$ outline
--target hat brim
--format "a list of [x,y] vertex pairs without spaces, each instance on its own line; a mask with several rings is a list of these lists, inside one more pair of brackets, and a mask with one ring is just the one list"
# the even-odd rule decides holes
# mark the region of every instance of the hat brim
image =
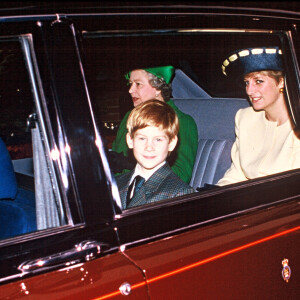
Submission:
[[239,50],[231,54],[223,63],[222,67],[223,73],[227,76],[231,78],[239,78],[253,72],[263,71],[266,70],[283,71],[282,52],[276,47],[264,47],[262,48],[251,48],[247,49]]

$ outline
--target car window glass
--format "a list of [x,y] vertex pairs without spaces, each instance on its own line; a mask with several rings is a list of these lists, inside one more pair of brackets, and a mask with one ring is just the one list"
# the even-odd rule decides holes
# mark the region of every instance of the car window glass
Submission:
[[[206,166],[210,171],[210,178],[206,177],[196,185],[192,181],[190,184],[201,189],[206,182],[215,184],[217,177],[221,178],[230,165],[230,149],[235,138],[234,129],[234,118],[238,107],[235,100],[244,100],[240,108],[249,106],[248,98],[243,85],[228,79],[222,73],[221,67],[224,60],[234,50],[253,47],[274,46],[281,46],[280,33],[272,32],[234,32],[224,31],[214,32],[194,29],[195,30],[173,31],[172,33],[155,31],[151,32],[126,32],[115,34],[111,32],[84,32],[83,37],[83,58],[89,89],[93,103],[95,115],[101,133],[104,139],[107,150],[111,149],[111,145],[115,138],[119,125],[125,114],[133,108],[132,101],[128,92],[129,87],[124,76],[128,71],[139,67],[173,65],[177,72],[178,79],[173,86],[173,98],[176,105],[184,112],[191,115],[195,119],[198,126],[199,136],[198,152],[196,162],[200,154],[202,145],[208,141],[213,140],[223,141],[227,152],[227,163],[219,170],[215,170],[214,164],[206,157]],[[218,118],[224,114],[223,106],[227,110],[230,105],[235,106],[222,125]],[[227,127],[228,119],[232,124],[229,144],[223,134]],[[207,113],[212,102],[220,106],[211,114],[201,112],[202,104]],[[192,180],[196,180],[199,174],[194,172]],[[202,115],[206,122],[198,120]],[[224,104],[228,101],[229,105]],[[201,104],[196,105],[197,101]]]
[[40,124],[41,120],[34,99],[25,62],[24,48],[18,40],[11,39],[0,40],[0,103],[1,107],[0,136],[0,186],[0,216],[1,220],[0,239],[8,238],[43,229],[64,225],[66,222],[58,192],[53,189],[53,181],[50,164],[45,145],[45,139]]

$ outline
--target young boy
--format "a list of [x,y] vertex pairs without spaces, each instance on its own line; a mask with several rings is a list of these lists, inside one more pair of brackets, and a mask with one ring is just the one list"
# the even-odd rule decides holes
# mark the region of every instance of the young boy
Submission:
[[123,209],[141,205],[194,192],[192,188],[178,177],[171,169],[169,165],[166,161],[168,155],[176,146],[178,138],[179,125],[178,118],[175,112],[169,105],[162,101],[156,100],[149,100],[135,107],[130,114],[127,123],[127,131],[126,140],[129,148],[133,150],[134,157],[137,161],[136,167],[131,171],[116,177],[121,199]]

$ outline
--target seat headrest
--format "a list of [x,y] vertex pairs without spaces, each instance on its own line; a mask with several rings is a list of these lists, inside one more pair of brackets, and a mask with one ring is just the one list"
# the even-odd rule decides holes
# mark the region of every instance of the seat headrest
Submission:
[[5,144],[4,143],[0,137],[0,199],[15,199],[17,192],[18,187],[17,186],[16,176],[15,175],[12,162],[8,151]]
[[193,117],[198,127],[198,135],[199,139],[235,140],[235,122],[234,124],[236,112],[241,108],[249,107],[250,105],[246,99],[214,98],[210,98],[208,99],[174,99],[175,105],[182,111]]
[[180,69],[176,69],[174,78],[172,81],[172,95],[174,99],[185,99],[204,98],[210,98],[211,96],[207,93],[197,84],[181,70]]

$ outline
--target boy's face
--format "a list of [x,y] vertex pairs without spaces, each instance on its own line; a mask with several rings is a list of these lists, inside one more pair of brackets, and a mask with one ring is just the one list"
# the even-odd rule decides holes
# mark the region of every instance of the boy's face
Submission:
[[177,141],[177,137],[176,137],[170,141],[168,137],[165,132],[154,126],[148,126],[144,128],[137,130],[134,135],[133,140],[128,133],[126,137],[127,139],[128,148],[133,149],[133,153],[144,174],[146,174],[161,163],[166,160],[169,151],[173,151],[176,145]]

